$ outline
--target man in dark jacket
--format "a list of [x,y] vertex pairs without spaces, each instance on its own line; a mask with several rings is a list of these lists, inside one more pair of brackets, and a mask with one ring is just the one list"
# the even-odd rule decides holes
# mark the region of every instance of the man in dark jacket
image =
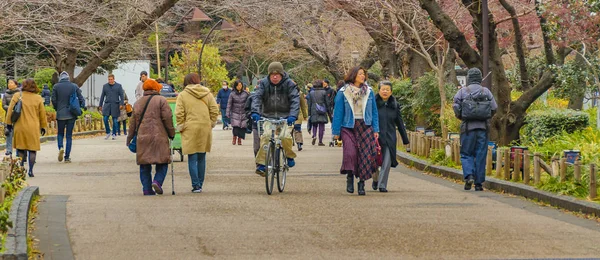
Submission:
[[[85,107],[85,100],[79,87],[70,81],[69,73],[65,72],[62,72],[59,77],[59,82],[54,85],[51,98],[53,107],[55,108],[58,127],[58,132],[57,137],[59,153],[58,157],[58,161],[61,162],[64,160],[66,164],[71,162],[70,156],[72,144],[72,134],[77,117],[70,112],[70,98],[73,93],[76,93],[79,101],[80,107]],[[66,130],[66,153],[63,147],[63,140],[65,136],[65,128]]]
[[232,91],[229,89],[227,81],[223,81],[222,84],[222,88],[218,93],[216,98],[217,104],[221,105],[220,106],[220,110],[222,119],[223,126],[223,130],[228,130],[229,128],[229,119],[226,115],[226,111],[228,103],[229,97]]
[[117,130],[118,126],[118,117],[120,116],[120,112],[124,105],[124,91],[121,84],[115,82],[114,74],[108,74],[108,83],[103,86],[103,88],[100,100],[100,105],[99,109],[101,110],[103,114],[105,127],[107,136],[106,134],[105,140],[108,140],[111,136],[111,130],[109,122],[109,117],[112,117],[113,128],[112,131],[112,140],[116,139]]
[[330,102],[332,110],[330,114],[332,116],[333,109],[334,105],[335,96],[337,92],[336,91],[336,90],[332,88],[328,79],[325,79],[323,85],[327,93],[327,95],[330,100]]
[[43,91],[42,89],[41,95],[44,99],[44,104],[45,106],[49,106],[51,101],[51,94],[49,88],[47,84],[44,84]]
[[[298,89],[296,84],[283,69],[283,65],[279,62],[272,62],[268,67],[269,76],[261,80],[259,89],[257,89],[252,102],[252,120],[256,122],[262,117],[277,119],[282,118],[287,118],[288,129],[281,129],[281,131],[287,131],[288,134],[282,139],[282,144],[287,160],[288,166],[292,168],[295,164],[294,158],[297,156],[292,149],[293,143],[291,132],[300,110],[300,102]],[[257,169],[256,173],[263,176],[265,172],[265,163],[266,153],[264,148],[270,139],[270,134],[266,130],[261,138],[261,142],[258,153],[256,157]]]
[[[476,68],[472,68],[468,71],[467,80],[467,86],[459,90],[454,97],[453,109],[457,118],[462,120],[460,131],[461,150],[460,151],[463,174],[465,181],[464,190],[470,190],[474,182],[476,191],[483,191],[482,185],[485,180],[485,172],[488,140],[489,118],[484,120],[469,120],[463,118],[464,110],[474,110],[463,105],[468,99],[485,99],[485,104],[489,104],[488,110],[490,117],[497,109],[497,104],[490,90],[481,86],[482,78],[482,74],[480,70]],[[484,102],[480,102],[477,104],[483,104]]]

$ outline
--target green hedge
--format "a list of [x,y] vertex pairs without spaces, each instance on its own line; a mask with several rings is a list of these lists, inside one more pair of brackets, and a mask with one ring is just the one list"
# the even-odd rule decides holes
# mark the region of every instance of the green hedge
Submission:
[[526,116],[526,125],[523,134],[526,141],[535,142],[540,143],[555,135],[557,135],[564,131],[568,133],[572,133],[575,131],[583,129],[589,125],[589,115],[585,112],[568,109],[549,109],[545,110],[541,110],[530,113]]

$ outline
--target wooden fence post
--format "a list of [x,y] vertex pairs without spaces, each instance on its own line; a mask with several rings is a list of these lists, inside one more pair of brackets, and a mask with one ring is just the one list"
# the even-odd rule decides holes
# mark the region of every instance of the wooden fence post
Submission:
[[492,154],[492,147],[488,146],[487,152],[486,163],[486,175],[492,175],[492,159],[493,161]]
[[495,177],[499,179],[501,178],[502,171],[502,167],[503,163],[502,164],[503,159],[503,155],[504,149],[502,148],[498,148],[497,150],[496,167],[496,173]]
[[534,185],[538,185],[540,181],[541,170],[540,165],[540,153],[534,153]]
[[523,165],[523,169],[524,183],[528,185],[530,182],[530,158],[529,151],[525,149],[523,157],[524,160]]
[[560,161],[560,182],[565,182],[566,180],[566,175],[567,167],[566,158],[561,158]]
[[597,193],[596,174],[596,166],[595,164],[591,164],[590,167],[590,174],[589,179],[590,183],[589,187],[590,189],[589,194],[589,198],[593,200],[597,197]]
[[508,181],[509,179],[510,181],[510,169],[511,165],[510,156],[511,155],[510,150],[507,149],[505,153],[504,162],[504,179]]
[[516,182],[519,182],[521,178],[521,157],[522,155],[521,150],[517,150],[519,149],[515,150],[514,163],[513,169],[512,180]]
[[578,160],[576,160],[574,164],[574,176],[575,182],[581,183],[581,162]]
[[554,156],[553,156],[551,160],[551,165],[552,175],[553,177],[557,177],[559,174],[559,166],[558,157]]

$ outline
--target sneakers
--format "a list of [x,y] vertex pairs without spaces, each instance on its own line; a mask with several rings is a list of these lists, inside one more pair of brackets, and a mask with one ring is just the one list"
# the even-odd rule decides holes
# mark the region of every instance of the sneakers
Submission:
[[71,163],[71,159],[69,158],[65,158],[64,161],[64,163]]
[[288,167],[292,168],[293,167],[295,166],[295,160],[292,158],[287,158],[287,163]]
[[156,194],[154,191],[150,190],[146,191],[145,189],[143,192],[144,196],[152,196]]
[[257,165],[255,173],[261,176],[261,177],[265,177],[266,173],[266,167],[263,165]]
[[464,185],[464,190],[471,190],[472,186],[474,182],[474,179],[472,175],[468,175]]
[[155,193],[158,194],[163,194],[163,190],[161,186],[157,181],[153,181],[152,183],[152,187]]
[[116,136],[114,133],[112,136],[112,140],[116,140]]
[[62,162],[64,158],[64,154],[65,152],[63,148],[62,147],[59,151],[58,157],[58,161],[61,162]]
[[108,140],[111,136],[111,134],[107,134],[105,138],[103,139]]
[[481,184],[476,184],[475,187],[475,191],[483,191],[484,190]]
[[196,185],[197,186],[193,186],[193,188],[191,192],[194,193],[202,193],[202,188],[200,186]]
[[302,144],[298,143],[297,145],[298,147],[298,151],[302,151],[303,147],[302,149]]

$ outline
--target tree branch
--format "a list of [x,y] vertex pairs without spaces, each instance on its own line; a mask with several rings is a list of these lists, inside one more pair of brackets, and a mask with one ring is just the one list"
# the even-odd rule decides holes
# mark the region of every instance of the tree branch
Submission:
[[515,50],[519,63],[520,76],[521,80],[521,85],[523,90],[529,90],[531,86],[530,85],[530,80],[525,59],[525,55],[523,47],[523,38],[520,27],[519,21],[516,14],[514,7],[509,4],[506,0],[500,0],[501,5],[504,7],[511,16],[512,23],[514,31],[514,44]]

